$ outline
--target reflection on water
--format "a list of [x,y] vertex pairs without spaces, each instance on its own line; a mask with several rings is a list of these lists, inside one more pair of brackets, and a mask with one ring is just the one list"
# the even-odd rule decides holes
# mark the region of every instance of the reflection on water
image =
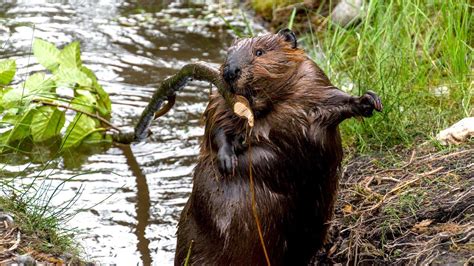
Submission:
[[[177,219],[191,189],[191,175],[198,151],[199,137],[204,133],[199,121],[207,100],[210,84],[194,82],[180,93],[175,108],[152,126],[153,135],[147,142],[131,146],[95,147],[68,153],[46,165],[41,163],[44,159],[30,154],[5,157],[0,157],[2,176],[21,176],[17,183],[29,184],[35,176],[48,177],[53,186],[78,174],[66,184],[59,197],[55,199],[59,203],[70,198],[82,188],[82,195],[72,208],[80,211],[67,225],[82,230],[78,237],[90,259],[104,263],[133,264],[171,264],[173,260]],[[30,49],[33,37],[39,37],[59,45],[63,45],[74,40],[80,40],[84,64],[95,72],[106,91],[110,93],[113,104],[112,122],[126,130],[131,130],[157,84],[166,77],[173,74],[186,63],[201,60],[217,66],[222,62],[225,48],[230,44],[232,38],[218,14],[225,16],[234,21],[229,3],[174,1],[90,1],[86,0],[64,1],[25,1],[6,1],[0,5],[0,58],[11,58],[17,60],[18,70],[15,82],[21,82],[30,73],[41,69],[32,57]],[[49,148],[33,147],[33,154],[48,157]],[[105,199],[102,204],[94,205]]]

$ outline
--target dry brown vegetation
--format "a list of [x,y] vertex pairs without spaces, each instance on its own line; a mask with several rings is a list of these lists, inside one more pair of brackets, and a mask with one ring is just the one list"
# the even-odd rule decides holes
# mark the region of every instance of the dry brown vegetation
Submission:
[[474,205],[474,149],[471,145],[452,150],[437,151],[431,150],[413,150],[411,154],[400,155],[396,158],[378,157],[374,155],[350,158],[344,170],[331,235],[326,254],[328,261],[354,265],[359,263],[366,264],[444,264],[471,265],[474,261],[474,243],[472,238],[474,231],[473,213]]

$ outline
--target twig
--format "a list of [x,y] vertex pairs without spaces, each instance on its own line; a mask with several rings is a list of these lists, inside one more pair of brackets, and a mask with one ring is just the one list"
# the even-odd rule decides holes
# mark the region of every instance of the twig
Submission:
[[447,158],[456,156],[461,155],[467,153],[474,152],[474,149],[466,149],[468,150],[463,150],[456,152],[450,153],[442,156],[436,157],[429,157],[425,159],[421,160],[417,162],[416,161],[416,165],[422,164],[423,163],[430,162],[438,160],[446,159]]
[[21,238],[21,234],[19,230],[18,230],[17,234],[17,238],[13,246],[10,247],[7,251],[7,252],[11,252],[17,249],[20,243]]
[[387,198],[390,194],[392,194],[397,191],[416,182],[422,178],[433,174],[438,172],[444,168],[445,167],[439,167],[431,171],[417,175],[417,177],[416,177],[401,184],[400,184],[385,194],[381,200],[375,205],[368,209],[360,211],[363,212],[367,212],[372,211],[379,208]]
[[119,132],[121,132],[121,130],[117,127],[104,118],[96,114],[93,114],[73,107],[46,101],[42,100],[33,100],[33,102],[35,102],[39,103],[43,105],[52,106],[58,107],[75,111],[75,112],[82,113],[93,118],[95,118],[99,120],[105,124],[109,127]]

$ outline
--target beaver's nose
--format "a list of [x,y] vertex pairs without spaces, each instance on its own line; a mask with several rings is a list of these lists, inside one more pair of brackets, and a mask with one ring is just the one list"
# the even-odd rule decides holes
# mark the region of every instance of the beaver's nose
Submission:
[[230,83],[234,81],[240,76],[241,70],[238,66],[234,65],[226,65],[224,68],[223,75],[225,80]]

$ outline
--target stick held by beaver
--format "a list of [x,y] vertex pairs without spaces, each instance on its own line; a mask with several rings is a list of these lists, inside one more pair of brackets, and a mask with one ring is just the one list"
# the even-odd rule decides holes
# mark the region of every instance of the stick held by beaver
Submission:
[[382,111],[382,105],[379,97],[370,91],[359,97],[352,96],[336,88],[318,66],[298,47],[295,35],[287,28],[277,33],[236,40],[229,49],[225,63],[221,66],[221,71],[230,91],[247,99],[255,117],[254,126],[250,132],[246,121],[235,114],[220,94],[214,93],[205,112],[205,132],[197,165],[195,169],[192,192],[182,212],[178,226],[175,265],[183,265],[190,251],[189,263],[196,265],[267,265],[252,210],[249,171],[250,164],[253,174],[257,212],[270,262],[274,265],[307,265],[326,240],[336,197],[343,153],[338,126],[343,120],[353,117],[371,117],[373,110]]

